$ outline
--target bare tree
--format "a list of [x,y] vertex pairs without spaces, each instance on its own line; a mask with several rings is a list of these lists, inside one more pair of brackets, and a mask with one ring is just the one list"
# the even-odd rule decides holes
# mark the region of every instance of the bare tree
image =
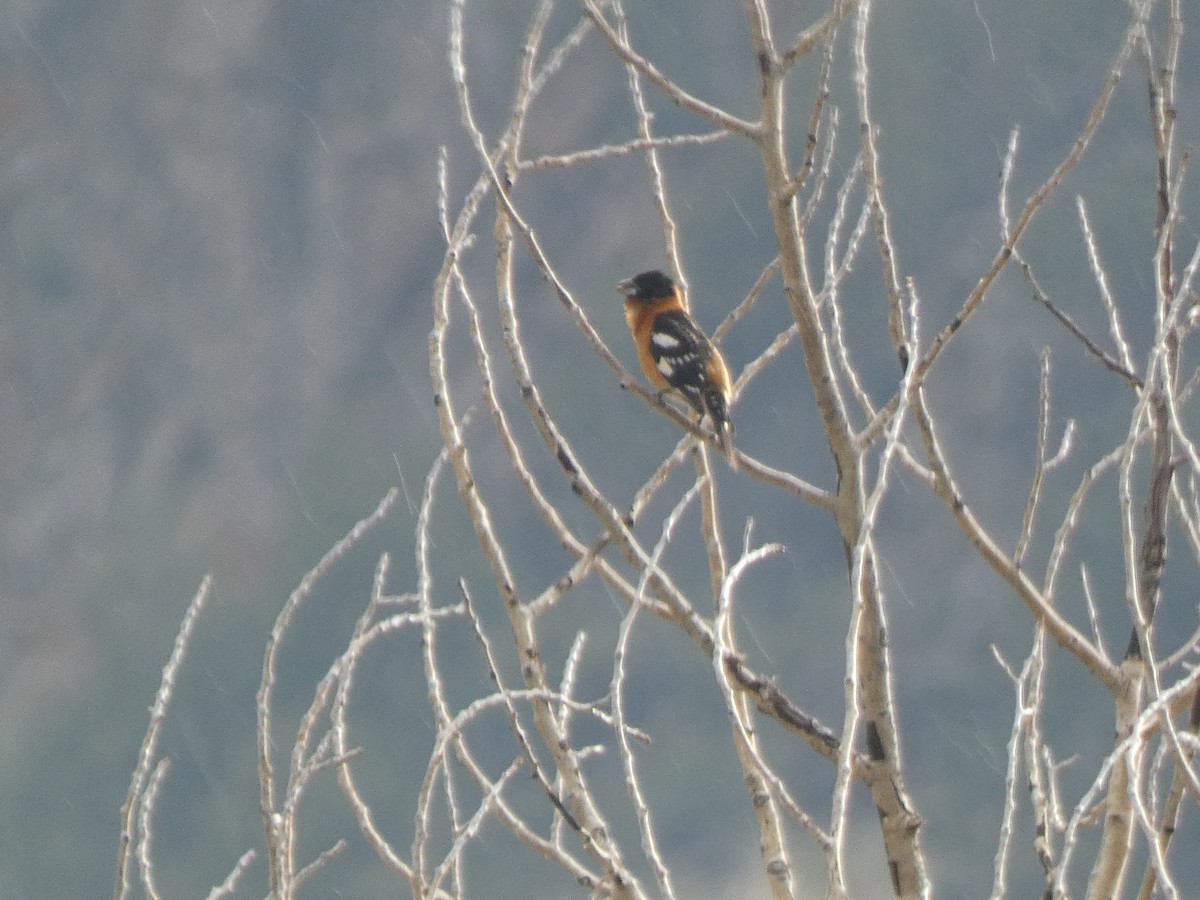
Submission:
[[[704,671],[728,721],[727,743],[737,764],[761,855],[758,881],[742,895],[851,897],[870,893],[929,897],[935,881],[923,832],[932,811],[910,790],[890,647],[880,517],[886,503],[917,519],[930,498],[1003,587],[996,598],[1031,629],[1024,662],[1013,663],[993,644],[996,668],[1010,677],[1015,703],[996,826],[992,896],[1013,896],[1013,872],[1035,862],[1046,897],[1184,896],[1170,846],[1183,806],[1200,796],[1194,758],[1200,721],[1199,633],[1158,629],[1171,541],[1173,584],[1194,584],[1200,552],[1199,453],[1189,430],[1196,378],[1186,352],[1194,328],[1200,247],[1180,246],[1187,157],[1176,136],[1182,0],[1135,0],[1089,114],[1040,187],[1014,198],[1020,143],[1015,129],[1003,158],[991,261],[948,320],[934,321],[910,272],[881,173],[887,145],[873,114],[872,0],[838,0],[800,29],[780,36],[785,13],[762,0],[742,3],[760,105],[749,119],[693,93],[646,55],[620,1],[583,0],[581,9],[541,0],[526,31],[506,120],[476,103],[491,74],[477,74],[468,50],[468,4],[450,4],[449,62],[477,179],[456,195],[450,153],[440,160],[440,222],[447,250],[434,285],[429,368],[444,450],[429,472],[415,535],[419,583],[400,597],[389,593],[387,556],[353,636],[317,686],[283,773],[272,716],[277,648],[315,581],[398,502],[395,491],[308,575],[282,609],[265,655],[258,705],[259,772],[270,895],[287,898],[345,847],[340,843],[302,863],[296,849],[306,793],[316,778],[336,778],[368,845],[415,897],[488,896],[466,874],[484,828],[500,826],[523,854],[549,862],[548,892],[575,881],[596,897],[688,896],[662,833],[665,794],[703,789],[683,772],[674,786],[646,774],[646,743],[664,738],[659,724],[631,713],[630,697],[671,686],[642,683],[632,645],[654,616],[694,650],[691,678]],[[812,395],[836,477],[824,484],[792,459],[738,448],[736,472],[724,467],[709,430],[635,376],[535,224],[550,172],[580,177],[592,166],[639,160],[648,187],[635,201],[658,218],[667,269],[686,282],[678,199],[663,160],[692,148],[755,154],[773,234],[757,278],[713,333],[719,342],[756,308],[783,296],[789,319],[736,374],[733,400],[758,389]],[[930,397],[946,352],[994,293],[1002,274],[1014,274],[1108,387],[1127,427],[1120,443],[1097,452],[1077,446],[1075,422],[1055,426],[1051,354],[1042,352],[1034,457],[1015,541],[989,526],[945,445],[957,428]],[[1022,242],[1104,126],[1120,82],[1141,66],[1149,87],[1149,137],[1157,167],[1153,305],[1113,294],[1084,196],[1074,202],[1095,285],[1067,304],[1052,297]],[[798,509],[817,511],[844,551],[845,631],[825,639],[842,647],[840,721],[824,722],[810,710],[830,703],[782,679],[741,627],[754,600],[753,573],[785,548],[763,541],[728,498],[749,482]],[[358,768],[362,747],[347,720],[365,655],[409,630],[419,631],[432,736],[408,832],[382,825]],[[596,459],[624,458],[632,439],[623,429],[596,430],[580,420],[528,335],[533,308],[576,358],[601,361],[609,374],[595,392],[624,390],[679,431],[679,439],[632,494],[619,493]],[[619,66],[635,136],[570,152],[528,154],[541,98],[567,70]],[[188,615],[163,683],[123,817],[117,896],[126,896],[135,877],[156,897],[150,843],[157,788],[167,773],[155,745],[191,626],[209,589],[206,583]],[[1088,711],[1116,731],[1076,790],[1063,784],[1064,765],[1095,747],[1048,737],[1049,691],[1082,677],[1106,700]],[[492,582],[487,588],[432,562],[432,523],[451,475]],[[607,657],[608,690],[590,699],[580,693],[580,670],[596,661],[584,631],[561,623],[599,585],[622,609]],[[856,264],[878,274],[875,293],[886,304],[878,332],[854,339],[846,325],[846,281]],[[1085,522],[1102,522],[1120,535],[1123,583],[1096,584],[1079,538]],[[446,630],[468,628],[474,639],[471,665],[444,648]],[[862,809],[874,805],[883,860],[866,856]],[[674,104],[696,127],[661,132],[655,110]],[[541,547],[567,556],[554,578],[532,575]],[[1096,292],[1109,334],[1088,332],[1085,294]],[[1101,613],[1128,635],[1121,655],[1106,648]],[[212,896],[229,896],[254,861],[248,853]],[[801,392],[780,361],[798,350],[808,380]],[[1060,505],[1046,486],[1070,471],[1082,473]],[[1125,336],[1132,318],[1153,325],[1141,351]],[[727,822],[722,841],[753,848],[755,838]],[[481,674],[468,700],[458,698],[465,668]],[[532,272],[554,304],[531,306]],[[516,503],[538,515],[535,529],[513,511]],[[708,578],[697,578],[688,560],[704,560]],[[617,97],[587,99],[610,110]]]

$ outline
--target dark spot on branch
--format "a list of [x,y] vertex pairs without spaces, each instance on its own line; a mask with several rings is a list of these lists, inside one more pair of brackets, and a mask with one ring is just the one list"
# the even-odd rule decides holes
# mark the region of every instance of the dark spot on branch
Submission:
[[866,738],[869,756],[874,760],[883,761],[887,758],[877,726],[875,722],[868,722],[866,729]]
[[1130,640],[1125,653],[1125,659],[1130,660],[1139,660],[1143,657],[1140,648],[1140,643],[1135,629],[1131,633]]

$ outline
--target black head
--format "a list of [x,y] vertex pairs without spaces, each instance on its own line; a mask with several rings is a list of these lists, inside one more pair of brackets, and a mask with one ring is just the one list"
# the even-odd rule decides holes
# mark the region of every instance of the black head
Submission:
[[618,291],[626,297],[631,299],[648,300],[672,296],[675,291],[675,282],[660,270],[651,270],[634,276],[621,282],[617,286]]

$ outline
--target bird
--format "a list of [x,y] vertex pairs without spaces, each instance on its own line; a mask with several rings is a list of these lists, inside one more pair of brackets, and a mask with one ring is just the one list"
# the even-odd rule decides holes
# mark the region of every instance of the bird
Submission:
[[623,296],[626,319],[636,344],[640,365],[650,383],[662,393],[674,391],[702,418],[709,417],[722,451],[732,468],[736,468],[736,454],[733,444],[733,427],[728,415],[731,381],[727,364],[718,350],[697,324],[689,312],[682,287],[662,271],[650,270],[621,281],[616,288]]

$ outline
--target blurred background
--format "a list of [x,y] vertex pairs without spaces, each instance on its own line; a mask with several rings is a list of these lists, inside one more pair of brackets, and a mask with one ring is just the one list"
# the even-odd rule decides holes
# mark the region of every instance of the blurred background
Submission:
[[[99,897],[111,893],[121,801],[183,610],[206,572],[215,575],[215,598],[202,619],[163,741],[172,763],[159,830],[160,876],[169,896],[196,896],[218,882],[246,848],[262,846],[252,750],[261,648],[277,611],[301,576],[392,484],[416,501],[440,442],[430,400],[426,339],[431,326],[430,288],[443,254],[436,208],[438,148],[446,147],[452,204],[475,182],[477,163],[461,128],[447,61],[447,9],[441,2],[362,0],[15,0],[0,10],[0,898]],[[1046,176],[1078,136],[1128,16],[1118,0],[876,3],[871,42],[886,191],[902,273],[913,276],[924,303],[926,342],[955,311],[994,255],[999,233],[996,186],[1011,128],[1022,127],[1013,210]],[[927,847],[944,896],[981,896],[988,889],[1010,720],[1011,686],[989,651],[997,643],[1011,661],[1029,646],[1028,616],[969,552],[921,484],[902,479],[884,513],[892,632],[914,799],[928,820]],[[1078,417],[1078,472],[1124,437],[1128,397],[1007,275],[943,362],[930,390],[960,477],[989,525],[1013,539],[1019,525],[1032,460],[1039,351],[1049,345],[1056,366],[1054,436]],[[1110,121],[1023,246],[1051,296],[1101,338],[1107,332],[1076,221],[1074,195],[1086,198],[1136,352],[1153,325],[1154,163],[1143,69],[1135,61],[1119,88]],[[845,565],[828,521],[722,471],[734,542],[752,513],[758,538],[788,545],[788,555],[748,582],[746,619],[761,666],[831,724],[839,723]],[[523,176],[517,192],[561,273],[611,345],[633,363],[614,285],[620,278],[664,262],[644,167],[639,159]],[[684,259],[698,317],[710,329],[750,286],[775,253],[753,149],[732,141],[665,155]],[[535,366],[592,466],[615,496],[628,496],[674,439],[671,428],[618,388],[602,364],[587,358],[552,296],[528,264],[520,272]],[[628,4],[635,45],[696,94],[755,117],[755,67],[737,2]],[[736,778],[698,774],[677,802],[664,797],[663,819],[691,896],[755,896],[765,892],[752,869],[757,840]],[[413,507],[408,502],[323,587],[290,643],[281,703],[301,710],[368,597],[376,557],[392,551],[394,591],[411,588]],[[532,114],[526,155],[618,142],[635,134],[622,72],[593,35]],[[768,461],[832,484],[827,455],[796,356],[739,406],[739,441]],[[693,710],[713,705],[703,673],[707,664],[667,629],[651,626],[646,646],[682,667],[644,671],[666,696],[641,698],[646,722],[666,722],[683,738],[663,771],[707,773],[707,741]],[[481,125],[493,136],[505,121],[531,5],[467,4],[469,72]],[[871,245],[846,290],[847,324],[870,388],[879,402],[895,389]],[[1052,726],[1070,743],[1107,748],[1112,726],[1100,691],[1054,653],[1064,712]],[[1085,529],[1074,567],[1085,558],[1108,587],[1110,647],[1126,639],[1116,531]],[[395,885],[362,846],[312,888],[309,896],[395,896]],[[366,728],[425,729],[410,763],[423,767],[429,722],[395,721],[396,692],[424,696],[420,682],[383,663],[366,697],[382,711]],[[787,323],[778,280],[725,351],[736,369]],[[598,647],[595,676],[602,685],[620,612],[601,592],[591,610],[562,613],[563,646],[586,623]],[[850,167],[857,142],[846,30],[838,46],[836,179]],[[1186,35],[1179,79],[1180,147],[1197,139],[1195,98],[1200,95],[1195,28]],[[737,858],[721,857],[722,833],[695,823],[739,807],[751,889],[739,885]],[[447,490],[437,559],[470,558],[475,546]],[[863,896],[886,896],[876,828],[865,806]],[[530,546],[522,559],[530,589],[562,570],[561,550]],[[807,124],[813,64],[801,64],[791,101],[798,136]],[[828,768],[797,749],[794,778],[813,770],[814,809],[828,794]],[[655,96],[659,132],[709,130]],[[477,381],[465,341],[456,360],[462,406],[476,401]],[[482,293],[488,286],[490,220],[482,217],[477,262],[468,263]],[[1179,630],[1195,628],[1195,601],[1183,579],[1174,608]],[[1076,483],[1071,475],[1047,487],[1056,515]],[[478,561],[461,563],[482,598],[494,596]],[[776,21],[777,34],[794,35],[809,19],[791,9]],[[572,5],[555,14],[551,37],[574,23]],[[265,884],[260,862],[243,895],[260,897]],[[512,859],[498,842],[493,864],[517,869],[528,859]],[[397,834],[408,834],[403,796],[394,801]],[[1020,871],[1036,885],[1036,862],[1025,848]],[[513,521],[535,520],[513,492]],[[527,884],[477,896],[529,896]],[[726,755],[727,728],[718,709],[713,725]],[[495,491],[503,492],[506,464],[496,456]],[[352,821],[334,821],[331,830],[356,839]]]

